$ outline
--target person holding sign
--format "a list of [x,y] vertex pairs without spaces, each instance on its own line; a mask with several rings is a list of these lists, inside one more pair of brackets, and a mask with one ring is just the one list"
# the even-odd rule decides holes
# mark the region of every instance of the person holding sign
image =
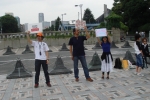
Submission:
[[97,37],[97,39],[98,41],[101,46],[102,46],[103,52],[101,56],[102,64],[101,68],[102,74],[102,79],[104,79],[104,73],[107,72],[107,79],[109,79],[109,75],[113,68],[112,65],[113,58],[112,57],[110,49],[111,47],[111,43],[110,36],[109,38],[107,31],[106,33],[104,33],[108,35],[101,38],[103,39],[101,41],[99,37]]
[[78,65],[78,61],[79,59],[81,63],[84,71],[85,76],[87,81],[92,82],[94,81],[90,78],[89,73],[89,71],[87,67],[86,59],[85,59],[84,44],[84,40],[86,40],[90,38],[90,34],[87,32],[87,28],[85,27],[84,26],[85,33],[86,31],[86,36],[79,36],[79,32],[80,33],[78,29],[74,28],[73,31],[74,36],[70,38],[69,44],[70,46],[70,52],[72,59],[74,63],[74,71],[75,81],[78,82],[79,80],[79,72]]
[[44,42],[43,41],[44,36],[43,35],[41,32],[37,33],[37,40],[39,41],[34,41],[30,40],[29,33],[30,35],[30,31],[28,31],[27,34],[27,39],[30,44],[34,47],[35,59],[35,73],[36,71],[35,76],[35,86],[33,87],[37,88],[39,85],[39,78],[41,65],[42,65],[45,76],[47,86],[50,87],[51,87],[50,80],[48,72],[49,55],[48,51],[49,51],[48,45]]

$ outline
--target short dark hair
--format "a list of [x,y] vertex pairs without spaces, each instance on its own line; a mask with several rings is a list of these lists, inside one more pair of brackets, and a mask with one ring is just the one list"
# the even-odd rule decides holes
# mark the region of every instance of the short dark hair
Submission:
[[140,38],[142,37],[138,34],[136,34],[135,37],[135,41],[139,39]]
[[103,38],[106,38],[108,43],[108,37],[106,36],[101,38],[103,39],[101,40],[104,44]]
[[76,28],[73,28],[73,33],[76,32]]

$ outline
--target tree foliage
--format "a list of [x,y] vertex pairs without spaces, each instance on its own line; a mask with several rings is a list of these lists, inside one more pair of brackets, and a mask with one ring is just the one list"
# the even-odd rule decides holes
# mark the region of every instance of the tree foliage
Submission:
[[61,26],[61,19],[58,17],[55,21],[55,29],[57,32],[60,24]]
[[89,8],[87,8],[84,13],[83,20],[87,21],[85,22],[89,24],[90,23],[95,23],[96,21],[94,18],[94,16]]
[[122,19],[122,17],[118,15],[113,12],[111,12],[111,14],[104,19],[107,21],[106,25],[107,29],[116,28],[120,28],[120,22]]
[[103,23],[99,23],[101,24],[95,28],[106,28],[106,26],[105,22],[101,22]]
[[0,23],[1,26],[0,27],[2,27],[3,34],[4,33],[15,33],[19,31],[17,23],[17,20],[15,19],[16,18],[10,15],[6,15],[1,17],[0,16],[0,21],[1,25]]
[[51,31],[54,31],[54,25],[51,25]]
[[[114,5],[113,3],[114,7],[112,8],[112,12],[113,11],[117,14],[121,16],[122,16],[123,20],[121,21],[129,27],[129,31],[130,31],[134,32],[140,30],[138,31],[146,30],[144,31],[149,30],[145,26],[146,25],[149,23],[150,23],[150,17],[149,19],[150,13],[150,0],[114,0]],[[145,27],[146,28],[143,28],[141,27]]]

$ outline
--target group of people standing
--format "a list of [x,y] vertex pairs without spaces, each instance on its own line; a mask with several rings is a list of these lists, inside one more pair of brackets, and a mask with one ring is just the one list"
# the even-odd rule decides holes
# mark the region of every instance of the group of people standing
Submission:
[[[70,38],[69,42],[70,48],[71,59],[73,60],[74,69],[74,73],[75,81],[78,82],[79,80],[79,72],[78,65],[78,61],[79,59],[82,65],[86,80],[90,82],[93,82],[93,79],[90,77],[89,72],[87,65],[84,48],[84,40],[86,40],[90,38],[90,34],[88,32],[86,27],[84,27],[84,31],[86,32],[86,36],[81,36],[79,35],[80,33],[79,29],[74,28],[73,31],[74,36]],[[28,30],[27,35],[27,39],[30,44],[34,47],[35,59],[35,83],[34,87],[37,88],[38,88],[39,84],[39,78],[41,65],[42,65],[46,81],[47,86],[50,87],[51,87],[50,80],[48,73],[49,54],[49,52],[48,54],[49,48],[47,44],[48,43],[43,42],[44,35],[41,33],[37,33],[37,41],[32,41],[29,36],[30,32]],[[101,46],[102,46],[103,52],[102,57],[101,55],[102,63],[102,68],[101,66],[102,74],[102,79],[104,79],[104,75],[105,71],[107,73],[107,77],[105,78],[109,79],[109,74],[111,70],[112,72],[112,63],[113,59],[110,50],[111,41],[109,37],[110,36],[105,36],[107,37],[103,37],[101,41],[98,37],[98,41]]]

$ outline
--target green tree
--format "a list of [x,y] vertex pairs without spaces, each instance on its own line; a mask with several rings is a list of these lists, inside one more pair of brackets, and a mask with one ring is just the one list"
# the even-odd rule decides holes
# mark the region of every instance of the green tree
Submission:
[[106,25],[107,29],[116,28],[121,28],[120,22],[122,19],[122,17],[118,15],[113,12],[111,12],[111,14],[104,19],[107,21]]
[[103,23],[99,23],[101,24],[97,27],[95,28],[106,28],[106,26],[105,22],[101,22]]
[[54,31],[54,25],[51,25],[51,31]]
[[51,31],[51,27],[47,28],[42,31]]
[[[149,10],[150,4],[150,0],[114,0],[114,7],[112,9],[115,13],[121,16],[122,16],[123,20],[121,21],[129,27],[129,31],[134,32],[138,30],[144,29],[140,27],[143,27],[149,23],[150,23],[150,17],[149,19],[150,13],[150,8]],[[144,28],[146,28],[145,31],[148,30],[146,27]]]
[[55,30],[58,31],[59,26],[61,23],[61,19],[58,17],[55,21]]
[[19,31],[17,24],[17,20],[12,16],[10,15],[6,15],[1,17],[0,18],[1,25],[2,27],[3,33],[14,33]]
[[95,23],[96,21],[94,18],[94,16],[89,8],[87,8],[84,13],[83,20],[87,21],[85,22],[88,23]]

